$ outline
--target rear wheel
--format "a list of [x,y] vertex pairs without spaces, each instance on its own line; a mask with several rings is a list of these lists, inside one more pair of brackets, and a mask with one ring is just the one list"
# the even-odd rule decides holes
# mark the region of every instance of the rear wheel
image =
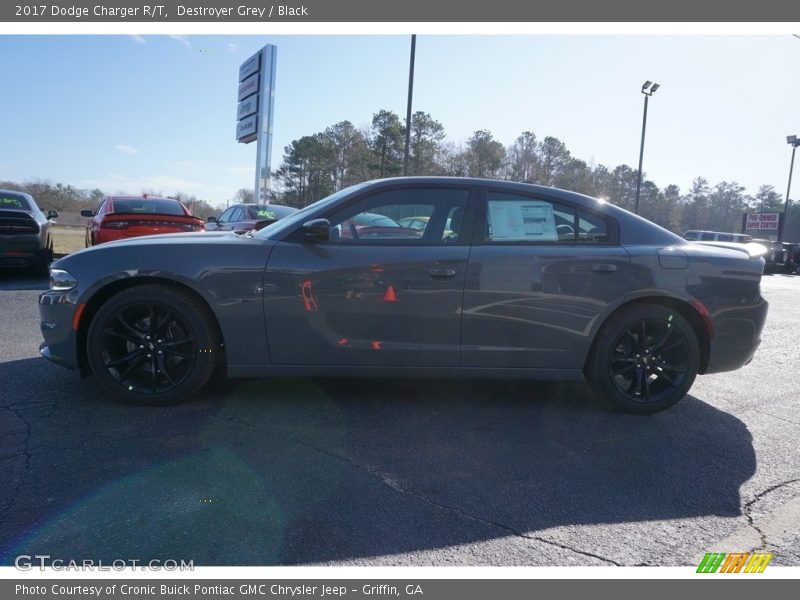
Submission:
[[688,321],[678,313],[663,306],[644,304],[620,312],[612,317],[601,329],[587,364],[585,374],[596,395],[614,408],[624,412],[644,414],[659,412],[673,405],[685,396],[693,383],[699,368],[700,351],[697,336]]
[[90,367],[102,385],[117,398],[127,403],[153,405],[176,403],[189,399],[201,389],[214,372],[219,344],[217,330],[212,316],[204,304],[184,291],[161,285],[142,285],[122,291],[103,304],[90,323],[87,339],[87,356]]
[[45,275],[49,275],[49,267],[53,260],[53,253],[52,242],[50,245],[41,251],[39,259],[36,265],[35,271],[39,274]]

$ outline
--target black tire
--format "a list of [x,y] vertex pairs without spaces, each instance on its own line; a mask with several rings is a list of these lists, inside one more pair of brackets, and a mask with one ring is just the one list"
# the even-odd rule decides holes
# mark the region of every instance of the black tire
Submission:
[[205,305],[190,293],[165,285],[149,284],[126,289],[113,296],[100,307],[90,323],[87,338],[87,356],[89,365],[103,387],[123,402],[140,405],[161,405],[178,403],[190,399],[203,387],[215,371],[220,345],[218,330],[214,319]]
[[616,313],[601,327],[586,365],[585,375],[596,396],[617,411],[638,414],[651,414],[668,408],[683,398],[691,387],[699,370],[700,356],[699,342],[692,326],[677,312],[661,305],[640,304]]
[[35,270],[37,274],[49,276],[49,269],[50,265],[53,261],[53,251],[52,244],[41,251],[39,259],[36,265]]

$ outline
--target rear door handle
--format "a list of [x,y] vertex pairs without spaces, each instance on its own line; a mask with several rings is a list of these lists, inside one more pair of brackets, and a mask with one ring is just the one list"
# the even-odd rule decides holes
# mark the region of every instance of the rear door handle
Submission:
[[600,263],[596,264],[593,264],[591,268],[592,272],[603,275],[611,274],[617,271],[617,266],[613,264],[607,263]]
[[440,267],[436,267],[428,270],[429,276],[434,279],[448,279],[452,278],[456,275],[456,271],[454,268]]

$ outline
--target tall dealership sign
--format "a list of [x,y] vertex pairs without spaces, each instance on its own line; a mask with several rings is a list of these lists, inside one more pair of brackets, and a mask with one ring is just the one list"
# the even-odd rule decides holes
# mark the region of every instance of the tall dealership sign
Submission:
[[256,155],[255,191],[254,199],[256,203],[269,203],[269,197],[271,170],[271,152],[273,132],[273,116],[277,47],[269,43],[241,64],[239,71],[238,98],[236,136],[237,142],[244,143],[257,142]]

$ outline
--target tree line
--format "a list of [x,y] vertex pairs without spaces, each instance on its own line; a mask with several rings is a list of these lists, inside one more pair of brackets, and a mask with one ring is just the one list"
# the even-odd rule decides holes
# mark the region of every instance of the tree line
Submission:
[[[562,141],[552,135],[541,138],[531,131],[524,131],[509,145],[505,145],[488,130],[476,130],[464,144],[456,144],[447,140],[443,125],[426,112],[418,111],[411,116],[409,175],[464,176],[534,183],[562,188],[597,197],[629,210],[634,208],[638,170],[624,164],[612,168],[602,164],[592,165],[573,155]],[[285,147],[281,163],[273,174],[272,202],[300,208],[342,188],[367,180],[402,175],[404,168],[405,127],[403,121],[393,111],[381,110],[374,114],[369,124],[359,128],[347,120],[337,123],[320,132],[294,140]],[[752,195],[736,182],[723,181],[713,184],[699,175],[685,192],[673,183],[661,188],[649,179],[643,177],[639,214],[678,234],[690,229],[739,232],[744,212],[783,212],[783,196],[771,185],[763,185]],[[96,208],[107,193],[99,189],[83,190],[59,183],[36,180],[20,183],[0,180],[0,188],[24,191],[32,194],[44,210],[73,211]],[[193,213],[204,219],[221,211],[207,201],[181,191],[173,191],[170,195],[183,201]],[[789,212],[784,240],[800,241],[800,203],[793,203]],[[252,202],[252,189],[241,188],[228,202]],[[159,190],[142,190],[154,195],[163,195]]]
[[[628,210],[634,209],[638,170],[625,164],[611,167],[602,164],[592,165],[573,155],[562,141],[552,135],[541,138],[531,131],[524,131],[509,145],[505,145],[485,129],[477,130],[461,145],[447,141],[443,125],[426,112],[418,111],[412,115],[410,132],[409,175],[464,176],[534,183],[562,188],[601,198]],[[388,109],[374,113],[370,125],[358,128],[348,121],[339,122],[320,132],[297,139],[284,148],[282,162],[274,174],[276,202],[301,207],[344,187],[371,179],[403,175],[405,127],[398,115]],[[673,183],[662,188],[644,177],[640,194],[640,215],[678,234],[690,229],[739,232],[742,215],[747,212],[783,212],[783,198],[772,185],[762,185],[752,196],[736,181],[724,181],[714,184],[699,175],[685,192]],[[794,204],[790,213],[784,240],[800,240],[800,206]]]

